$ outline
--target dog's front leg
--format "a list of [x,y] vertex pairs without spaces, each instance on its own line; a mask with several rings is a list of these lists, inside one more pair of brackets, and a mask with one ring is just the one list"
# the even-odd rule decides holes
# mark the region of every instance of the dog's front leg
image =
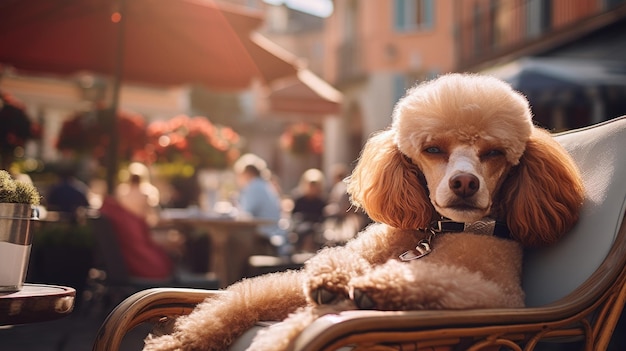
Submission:
[[234,340],[259,321],[282,320],[297,309],[305,305],[306,300],[302,292],[302,274],[299,270],[269,274],[249,279],[245,279],[226,288],[227,293],[210,298],[198,305],[190,315],[181,317],[176,321],[173,333],[156,337],[150,336],[146,339],[144,351],[162,351],[207,350],[212,351],[225,350]]
[[355,277],[365,275],[375,266],[383,263],[402,247],[406,247],[406,234],[382,224],[375,224],[370,226],[363,232],[344,246],[323,249],[306,263],[304,270],[305,276],[304,286],[305,294],[312,304],[330,304],[349,298],[349,282]]
[[366,275],[353,278],[350,283],[351,291],[351,297],[359,309],[398,310],[449,309],[461,309],[495,307],[518,307],[522,302],[512,297],[510,292],[516,289],[508,289],[503,284],[486,278],[481,272],[461,266],[443,264],[430,261],[426,259],[403,262],[393,259],[371,271]]
[[339,303],[331,305],[320,305],[308,306],[299,309],[282,322],[274,324],[267,328],[260,331],[246,350],[249,351],[282,351],[287,349],[294,340],[303,330],[320,317],[329,314],[336,314],[348,310],[354,310],[355,308],[352,302],[347,299]]

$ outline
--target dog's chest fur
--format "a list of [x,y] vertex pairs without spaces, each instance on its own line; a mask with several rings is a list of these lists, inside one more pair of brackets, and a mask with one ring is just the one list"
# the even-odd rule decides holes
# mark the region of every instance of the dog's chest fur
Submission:
[[[443,233],[434,235],[431,241],[432,252],[421,258],[405,262],[407,264],[413,264],[413,262],[422,261],[444,265],[454,265],[467,268],[471,271],[480,272],[488,279],[506,284],[519,284],[521,273],[522,246],[517,242],[488,235],[482,235],[467,233]],[[386,233],[378,233],[388,238],[389,250],[384,257],[381,256],[380,264],[390,259],[399,260],[399,256],[403,253],[414,248],[420,241],[429,237],[430,233],[414,230],[401,230],[387,227]]]

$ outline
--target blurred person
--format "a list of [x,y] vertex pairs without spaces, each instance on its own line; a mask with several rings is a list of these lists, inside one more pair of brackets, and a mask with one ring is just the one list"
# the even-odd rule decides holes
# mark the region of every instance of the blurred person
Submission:
[[332,175],[332,184],[329,191],[328,200],[328,204],[324,211],[326,216],[341,216],[349,210],[351,206],[348,193],[347,192],[347,186],[344,181],[348,174],[348,168],[342,164],[337,164],[332,167],[331,173]]
[[[124,263],[129,274],[133,278],[139,278],[151,281],[155,286],[179,286],[205,288],[209,287],[213,288],[215,281],[204,268],[196,271],[195,267],[189,265],[184,256],[184,247],[185,241],[169,240],[159,240],[144,218],[131,212],[126,208],[113,196],[106,196],[100,209],[100,214],[110,222],[112,230],[118,244]],[[196,245],[208,247],[206,241],[196,243]],[[206,256],[203,261],[207,261]]]
[[150,183],[149,176],[149,171],[147,167],[140,163],[133,162],[128,166],[128,181],[119,185],[115,193],[116,198],[122,206],[132,213],[145,219],[150,226],[154,226],[158,221],[158,210],[160,199],[160,194],[158,189]]
[[105,197],[100,212],[112,222],[125,259],[132,274],[142,278],[158,279],[171,278],[175,274],[179,274],[183,271],[190,271],[194,273],[206,272],[207,268],[200,269],[189,264],[196,254],[189,255],[188,248],[198,246],[203,254],[202,261],[207,262],[206,255],[209,244],[206,236],[191,237],[171,228],[158,228],[160,197],[160,190],[150,182],[149,169],[141,163],[132,162],[125,171],[128,180],[118,185],[114,195]]
[[47,210],[60,212],[72,219],[76,219],[76,216],[79,209],[89,207],[88,194],[89,190],[87,185],[81,181],[76,176],[76,169],[74,165],[66,164],[61,164],[58,174],[59,176],[59,181],[49,189],[47,196],[44,198],[47,206]]
[[328,202],[324,210],[325,219],[324,230],[324,238],[330,242],[340,244],[345,242],[355,236],[370,221],[363,212],[358,212],[355,210],[351,210],[351,204],[345,181],[349,174],[348,169],[344,164],[335,164],[331,171],[333,183],[328,196]]
[[281,200],[276,188],[269,180],[269,171],[264,160],[257,156],[252,154],[245,154],[234,164],[234,169],[237,179],[237,183],[239,187],[238,210],[242,211],[243,213],[257,219],[265,219],[274,222],[273,224],[259,226],[258,230],[260,234],[268,239],[278,250],[278,255],[288,255],[290,250],[286,237],[286,232],[280,228],[278,224],[281,218]]
[[314,252],[321,247],[323,240],[321,236],[322,229],[321,227],[325,218],[324,210],[327,204],[324,194],[324,175],[319,169],[309,169],[302,174],[299,184],[298,190],[294,196],[294,205],[291,214],[292,231],[296,236],[298,251],[310,252]]
[[129,180],[119,185],[115,195],[117,201],[124,209],[145,221],[150,230],[151,240],[167,252],[169,256],[175,259],[178,266],[192,273],[207,273],[210,269],[207,258],[210,254],[211,242],[209,236],[205,233],[176,228],[158,228],[161,191],[149,181],[149,169],[143,164],[135,162],[128,166]]
[[146,221],[144,216],[132,212],[116,198],[112,196],[108,196],[104,198],[100,213],[110,221],[115,235],[120,246],[120,250],[130,275],[139,278],[165,280],[172,279],[174,274],[176,258],[178,252],[173,251],[169,245],[162,245],[154,239],[151,230]]
[[292,211],[292,215],[299,215],[303,221],[319,222],[323,220],[324,216],[324,209],[326,205],[326,202],[324,194],[324,185],[325,181],[323,173],[317,169],[309,169],[303,173],[300,179],[297,193],[294,197],[294,207]]

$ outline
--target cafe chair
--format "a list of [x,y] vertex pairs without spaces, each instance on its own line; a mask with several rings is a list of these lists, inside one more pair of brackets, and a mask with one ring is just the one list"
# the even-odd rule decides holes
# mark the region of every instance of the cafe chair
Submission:
[[[523,285],[527,295],[526,307],[499,309],[400,311],[349,311],[320,318],[307,327],[291,345],[293,350],[307,351],[328,350],[422,350],[426,349],[465,350],[526,350],[563,349],[605,350],[609,345],[626,300],[626,224],[624,220],[626,205],[626,116],[588,127],[566,132],[554,136],[572,155],[581,169],[587,194],[579,222],[573,230],[554,247],[529,251],[525,254]],[[176,316],[190,313],[196,304],[207,298],[228,292],[162,288],[141,291],[125,300],[110,314],[101,327],[96,339],[93,351],[117,350],[124,335],[135,326],[145,322],[173,320]],[[247,342],[240,340],[233,349]]]

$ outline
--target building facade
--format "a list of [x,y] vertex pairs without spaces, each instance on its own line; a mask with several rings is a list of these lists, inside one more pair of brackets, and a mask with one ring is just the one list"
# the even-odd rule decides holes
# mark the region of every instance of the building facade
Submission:
[[344,93],[344,111],[340,119],[334,121],[335,133],[342,134],[334,146],[336,150],[342,150],[341,162],[353,163],[367,137],[372,133],[385,128],[390,124],[393,106],[409,87],[420,81],[455,70],[454,28],[454,0],[388,0],[374,1],[336,0],[333,14],[326,21],[325,33],[326,53],[324,78]]
[[626,0],[548,0],[512,0],[504,1],[473,0],[460,2],[456,13],[458,26],[457,47],[458,55],[457,70],[498,72],[499,76],[508,80],[530,100],[536,123],[555,131],[581,127],[626,114],[626,48]]
[[[572,129],[626,114],[626,79],[624,65],[626,56],[626,33],[623,22],[626,17],[626,0],[474,0],[462,1],[440,0],[386,0],[376,1],[336,0],[333,14],[327,19],[325,28],[326,52],[323,77],[344,93],[344,113],[335,123],[335,134],[339,135],[336,148],[344,151],[343,159],[355,160],[362,144],[371,133],[388,127],[393,106],[407,88],[419,82],[446,72],[477,72],[495,74],[495,68],[509,64],[524,66],[526,58],[540,60],[539,64],[567,71],[549,74],[547,80],[567,84],[542,86],[531,91],[525,86],[515,86],[529,97],[537,123],[552,130]],[[501,75],[503,79],[514,81],[517,77]]]

